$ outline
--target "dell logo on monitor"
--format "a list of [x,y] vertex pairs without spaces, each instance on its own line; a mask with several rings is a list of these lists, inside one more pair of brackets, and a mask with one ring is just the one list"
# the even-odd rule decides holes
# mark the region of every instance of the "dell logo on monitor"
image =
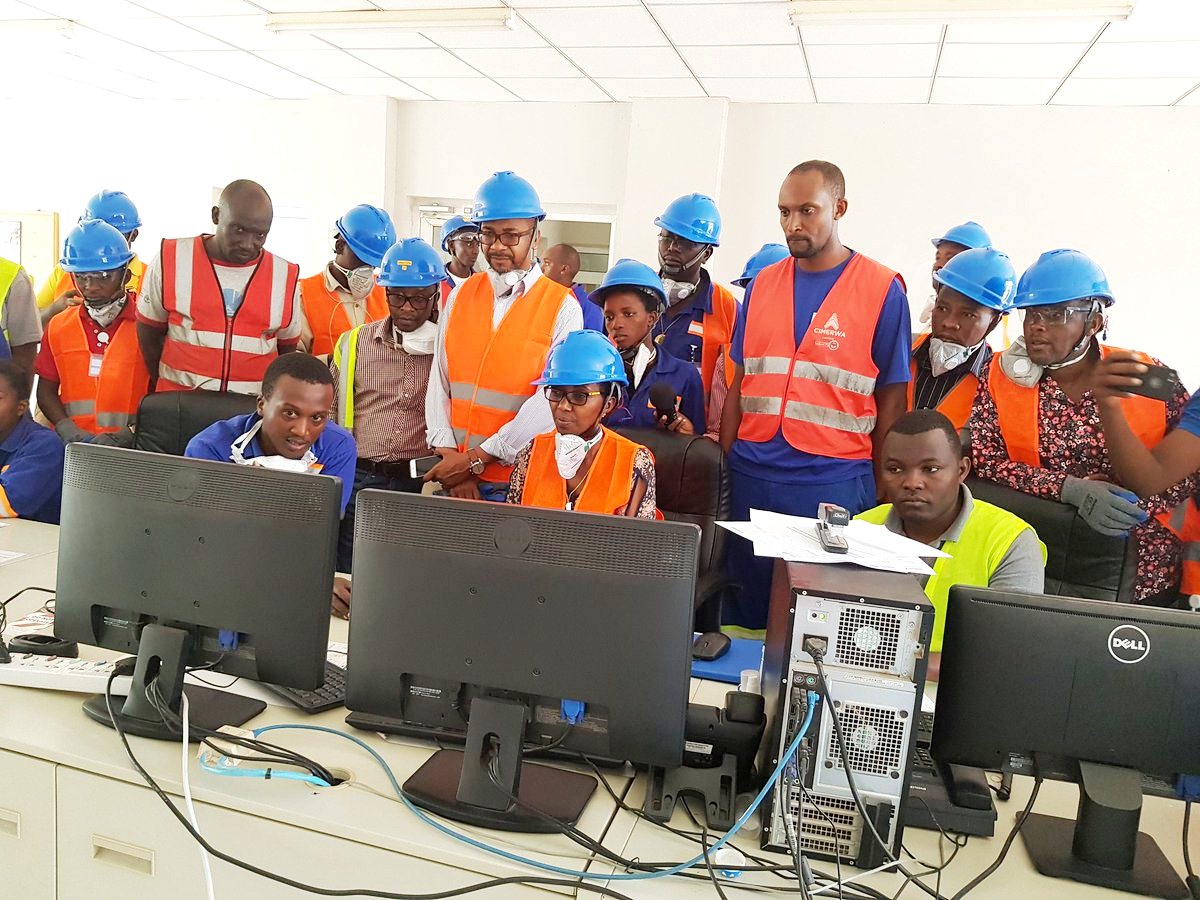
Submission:
[[1108,651],[1117,662],[1125,664],[1132,664],[1140,662],[1148,656],[1150,645],[1150,640],[1147,634],[1140,628],[1133,625],[1126,624],[1115,627],[1108,637]]

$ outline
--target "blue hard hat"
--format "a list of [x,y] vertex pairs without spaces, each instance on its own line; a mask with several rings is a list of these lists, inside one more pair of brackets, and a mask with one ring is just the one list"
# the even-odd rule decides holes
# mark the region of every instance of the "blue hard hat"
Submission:
[[671,233],[690,241],[716,246],[720,243],[721,217],[714,200],[708,195],[696,193],[679,197],[670,203],[664,212],[653,221],[655,225]]
[[468,220],[461,216],[454,216],[448,220],[442,227],[441,234],[441,247],[444,251],[449,252],[449,243],[453,236],[459,232],[465,230],[469,230],[477,233],[480,230],[478,225]]
[[122,234],[128,234],[142,226],[142,222],[136,207],[128,195],[120,191],[102,190],[89,199],[79,221],[87,219],[99,219],[114,227]]
[[1080,251],[1068,249],[1058,249],[1045,252],[1024,272],[1019,281],[1014,299],[1014,308],[1023,308],[1052,305],[1073,300],[1092,298],[1104,299],[1106,305],[1113,305],[1115,299],[1103,270],[1092,260]]
[[446,278],[446,270],[438,253],[429,243],[420,238],[412,237],[403,240],[391,247],[383,257],[378,283],[385,287],[424,287],[438,284]]
[[661,306],[666,304],[666,294],[660,277],[656,271],[649,266],[638,261],[626,258],[618,260],[606,273],[599,287],[589,295],[589,300],[598,305],[603,305],[605,295],[612,289],[618,287],[632,287],[648,290],[656,295]]
[[936,247],[945,242],[955,243],[970,249],[990,248],[992,244],[991,238],[983,227],[974,221],[968,221],[950,228],[942,237],[932,239],[931,243]]
[[69,231],[64,242],[63,254],[59,261],[63,271],[70,273],[101,272],[122,268],[135,257],[124,236],[117,228],[99,219],[84,219]]
[[578,330],[570,333],[550,350],[542,377],[532,383],[538,385],[572,386],[596,383],[617,383],[626,386],[628,382],[623,361],[615,345],[602,333],[592,330]]
[[496,172],[477,189],[474,199],[471,220],[476,223],[499,220],[532,218],[541,221],[546,215],[537,193],[528,181],[510,171]]
[[384,210],[369,204],[359,204],[349,210],[336,221],[337,230],[355,255],[362,261],[374,267],[379,267],[386,252],[397,240],[396,229],[389,214]]
[[731,282],[740,287],[745,287],[764,268],[789,257],[791,253],[785,245],[777,243],[766,243],[746,261],[742,274]]
[[1008,254],[989,248],[968,249],[956,255],[933,275],[934,280],[983,306],[1004,313],[1011,308],[1016,285],[1016,274]]

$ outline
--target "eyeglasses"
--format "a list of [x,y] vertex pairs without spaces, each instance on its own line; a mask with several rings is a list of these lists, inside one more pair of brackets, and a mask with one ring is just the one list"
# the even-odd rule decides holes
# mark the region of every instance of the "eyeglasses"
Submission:
[[591,396],[602,396],[604,392],[600,391],[567,390],[559,387],[547,386],[544,389],[544,395],[551,404],[559,404],[565,397],[572,406],[581,407],[587,404]]
[[465,234],[457,235],[450,238],[450,243],[462,242],[462,243],[470,245],[480,243],[480,236],[475,233],[469,233]]
[[386,298],[389,305],[397,309],[401,309],[407,306],[415,310],[425,309],[430,305],[438,294],[438,290],[437,289],[421,295],[401,294],[387,291]]
[[76,281],[92,283],[93,282],[103,282],[118,276],[125,269],[113,269],[113,270],[82,272],[73,273]]
[[1027,324],[1049,326],[1061,326],[1066,324],[1072,315],[1091,315],[1094,310],[1094,304],[1086,307],[1072,306],[1055,306],[1026,308],[1021,310],[1022,322]]
[[681,237],[672,233],[666,232],[659,232],[658,241],[661,249],[666,250],[673,244],[686,253],[699,251],[704,245]]
[[522,239],[534,233],[537,229],[535,228],[525,232],[506,232],[498,233],[486,231],[482,231],[479,236],[479,242],[484,246],[490,246],[498,240],[503,245],[507,247],[514,247],[518,245]]

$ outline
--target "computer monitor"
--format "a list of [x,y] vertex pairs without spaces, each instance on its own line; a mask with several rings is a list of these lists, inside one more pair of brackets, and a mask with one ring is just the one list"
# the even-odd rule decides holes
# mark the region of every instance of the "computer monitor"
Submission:
[[[178,714],[185,666],[210,666],[214,671],[304,689],[317,688],[323,681],[341,489],[336,479],[78,443],[67,446],[59,539],[55,631],[58,637],[138,655],[130,693],[120,707],[121,727],[130,734],[178,740],[147,695],[147,685],[154,680],[171,710]],[[188,684],[190,720],[204,729],[242,723],[265,708],[260,701]],[[88,699],[84,710],[95,720],[111,725],[104,696]]]
[[692,525],[370,490],[358,494],[355,525],[354,575],[346,706],[351,710],[402,720],[409,735],[466,743],[466,751],[442,750],[406,783],[405,791],[424,808],[461,821],[508,830],[557,831],[534,807],[570,823],[576,820],[596,784],[590,775],[521,763],[523,750],[551,744],[598,757],[677,767],[682,761],[690,672],[694,588],[700,531]]
[[1200,772],[1200,615],[1192,612],[957,586],[950,591],[931,753],[937,761],[1019,772],[1079,783],[1080,802],[1076,821],[1034,814],[1021,827],[1026,847],[1040,873],[1157,897],[1188,897],[1187,890],[1151,837],[1138,832],[1142,792],[1170,793],[1175,774]]

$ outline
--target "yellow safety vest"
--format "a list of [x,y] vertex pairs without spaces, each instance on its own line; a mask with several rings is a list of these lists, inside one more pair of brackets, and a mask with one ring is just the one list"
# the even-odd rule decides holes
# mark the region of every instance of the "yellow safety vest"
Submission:
[[[946,541],[940,548],[948,557],[936,559],[933,565],[934,572],[925,584],[925,592],[935,609],[936,616],[930,646],[930,652],[941,652],[949,591],[952,586],[960,584],[987,587],[994,573],[1019,535],[1032,527],[1011,512],[974,498],[974,507],[958,541]],[[855,518],[874,524],[883,525],[892,509],[892,504],[883,504],[860,514]],[[1046,547],[1040,541],[1043,563],[1046,558]]]
[[352,432],[354,420],[354,376],[357,354],[357,337],[364,326],[360,325],[343,334],[338,340],[334,348],[333,361],[339,369],[337,423]]
[[[17,276],[22,270],[22,266],[16,262],[0,257],[0,316],[2,316],[4,306],[7,300],[9,291]],[[3,333],[3,358],[11,358],[11,344],[7,328]]]

